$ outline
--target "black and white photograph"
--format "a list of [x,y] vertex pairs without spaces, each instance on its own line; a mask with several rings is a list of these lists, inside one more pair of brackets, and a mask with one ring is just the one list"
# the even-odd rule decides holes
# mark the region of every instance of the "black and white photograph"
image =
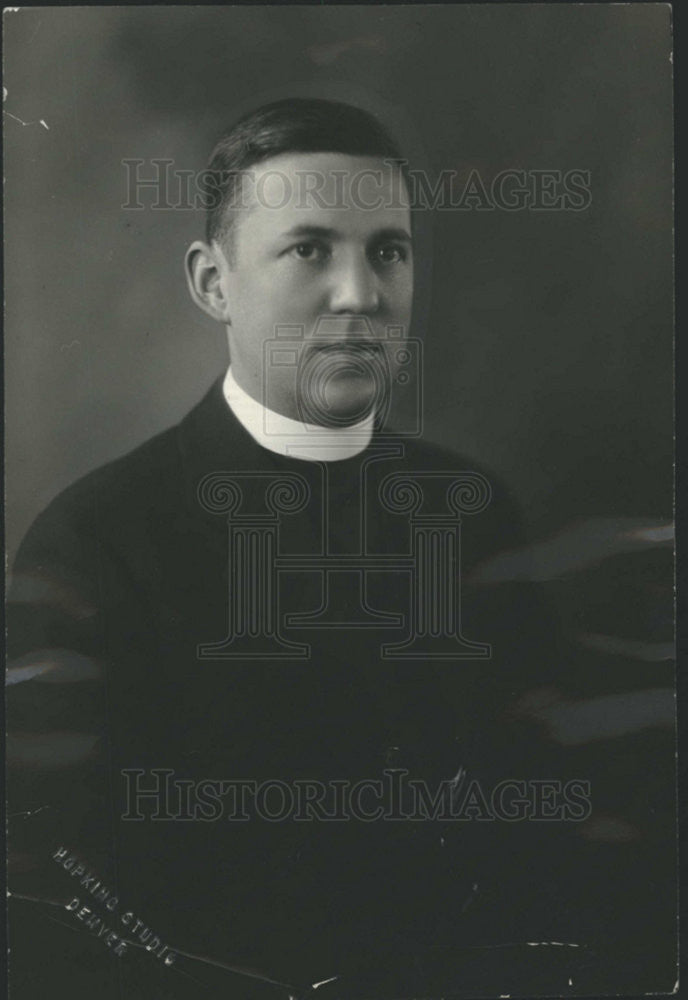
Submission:
[[678,988],[674,502],[673,51],[670,4],[250,4],[240,5],[29,6],[4,8],[6,695],[9,995],[14,1000],[429,1000],[674,995]]

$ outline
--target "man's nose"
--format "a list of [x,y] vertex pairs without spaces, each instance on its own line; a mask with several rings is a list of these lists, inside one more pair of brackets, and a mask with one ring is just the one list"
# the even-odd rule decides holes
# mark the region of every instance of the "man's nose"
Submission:
[[330,294],[330,312],[335,313],[346,313],[363,314],[374,313],[380,305],[380,295],[377,275],[367,258],[352,255],[342,262],[332,276],[332,284]]

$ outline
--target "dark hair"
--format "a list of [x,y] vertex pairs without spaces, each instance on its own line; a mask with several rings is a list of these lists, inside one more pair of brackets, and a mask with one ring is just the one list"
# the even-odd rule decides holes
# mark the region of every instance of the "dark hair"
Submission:
[[234,198],[241,181],[242,171],[269,158],[285,153],[306,152],[338,152],[352,155],[373,156],[396,162],[404,170],[405,164],[396,145],[381,124],[368,112],[347,104],[321,99],[293,98],[266,105],[248,113],[222,135],[212,153],[206,174],[214,193],[207,203],[206,237],[209,242],[226,234],[228,227],[226,207]]

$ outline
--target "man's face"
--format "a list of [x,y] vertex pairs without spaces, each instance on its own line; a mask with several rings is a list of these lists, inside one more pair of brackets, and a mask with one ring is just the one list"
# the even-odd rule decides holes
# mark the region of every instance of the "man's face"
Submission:
[[277,413],[314,423],[344,425],[361,419],[379,403],[381,372],[390,373],[391,350],[384,351],[389,326],[396,328],[396,336],[407,336],[412,307],[413,279],[410,214],[407,189],[398,169],[374,158],[328,153],[296,153],[277,156],[253,168],[244,183],[243,202],[251,207],[238,209],[229,238],[233,247],[223,247],[221,277],[231,319],[228,331],[232,368],[235,379],[245,391]]

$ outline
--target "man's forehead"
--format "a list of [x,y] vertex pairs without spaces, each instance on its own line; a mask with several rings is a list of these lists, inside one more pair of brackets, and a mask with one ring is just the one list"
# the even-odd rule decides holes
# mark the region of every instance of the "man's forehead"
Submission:
[[260,223],[272,229],[288,229],[301,223],[336,229],[354,224],[365,229],[409,227],[409,198],[402,172],[397,164],[374,157],[334,153],[289,153],[274,157],[250,168],[244,181],[244,205],[250,209],[253,216],[260,216]]

